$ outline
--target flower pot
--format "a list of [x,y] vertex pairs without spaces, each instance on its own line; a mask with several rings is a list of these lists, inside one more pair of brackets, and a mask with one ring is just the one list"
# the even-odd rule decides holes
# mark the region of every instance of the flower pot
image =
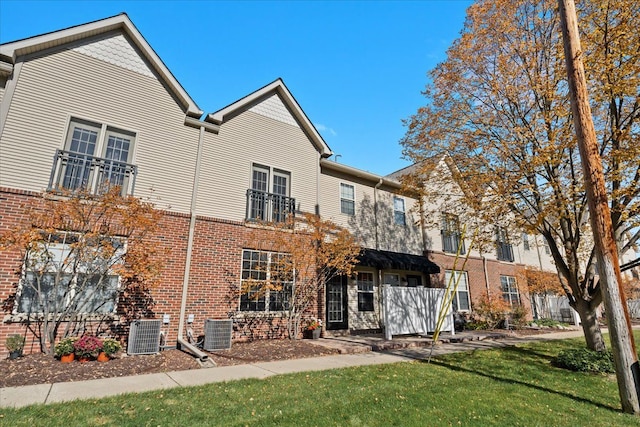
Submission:
[[85,363],[91,361],[91,357],[89,356],[79,356],[78,361],[81,363]]
[[317,328],[313,330],[305,330],[304,333],[305,338],[310,339],[316,339],[320,338],[321,332],[321,328]]
[[60,361],[63,363],[68,363],[73,362],[75,358],[75,354],[73,353],[69,353],[71,354],[68,354],[60,356]]
[[97,358],[98,362],[106,362],[110,360],[110,357],[104,352],[100,352]]
[[22,351],[21,349],[19,350],[11,351],[9,354],[9,359],[17,359],[22,356]]

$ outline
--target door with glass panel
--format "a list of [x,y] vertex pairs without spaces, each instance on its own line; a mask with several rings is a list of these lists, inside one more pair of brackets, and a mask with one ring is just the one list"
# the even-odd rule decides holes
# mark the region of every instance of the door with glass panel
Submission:
[[326,288],[326,317],[327,321],[326,328],[330,330],[348,329],[348,322],[347,277],[345,276],[338,276],[328,280]]
[[250,203],[250,219],[259,220],[263,221],[267,219],[266,213],[267,203],[267,195],[269,183],[269,169],[255,164],[252,171],[252,188]]
[[85,122],[72,121],[67,138],[66,147],[67,152],[65,157],[62,187],[69,190],[84,190],[89,188],[91,184],[93,167],[93,162],[100,131],[100,127],[95,126]]
[[273,221],[277,222],[281,222],[285,221],[289,206],[289,174],[276,170],[274,170],[273,183],[272,208],[273,210]]

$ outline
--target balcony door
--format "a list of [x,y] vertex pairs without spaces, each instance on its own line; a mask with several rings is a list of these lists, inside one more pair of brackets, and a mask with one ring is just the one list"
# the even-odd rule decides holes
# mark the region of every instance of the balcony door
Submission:
[[78,119],[72,119],[70,124],[65,145],[65,153],[61,156],[63,171],[62,187],[71,190],[81,189],[85,190],[94,189],[99,191],[105,187],[117,185],[123,187],[123,194],[128,186],[128,178],[132,173],[132,166],[128,164],[131,160],[133,144],[135,138],[134,134],[107,126]]
[[66,144],[66,149],[69,153],[67,159],[66,167],[64,172],[63,187],[70,190],[85,189],[89,187],[90,183],[93,159],[100,131],[100,127],[95,126],[85,122],[72,121],[70,127]]
[[291,199],[289,198],[290,186],[290,173],[265,166],[254,164],[252,168],[252,178],[250,202],[249,219],[267,221],[281,222],[285,220],[287,214],[290,210]]

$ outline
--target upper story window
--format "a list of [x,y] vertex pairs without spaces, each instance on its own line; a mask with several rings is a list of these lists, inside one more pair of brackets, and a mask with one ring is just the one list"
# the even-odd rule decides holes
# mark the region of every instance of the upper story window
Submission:
[[122,259],[123,241],[108,236],[96,237],[96,242],[78,243],[78,236],[72,233],[62,232],[45,236],[36,249],[27,254],[24,264],[24,273],[17,297],[16,312],[31,314],[49,313],[53,314],[72,313],[100,314],[111,313],[115,310],[119,281],[119,276],[111,270]]
[[513,262],[514,258],[512,245],[509,243],[508,236],[506,228],[502,227],[496,227],[496,237],[497,259],[499,260]]
[[465,249],[464,242],[461,235],[459,217],[453,214],[445,213],[442,216],[442,222],[441,231],[443,252],[452,253],[456,253],[465,254]]
[[543,236],[543,242],[544,250],[546,255],[550,255],[551,254],[551,250],[548,241]]
[[406,225],[405,204],[404,199],[396,196],[395,195],[393,199],[394,215],[394,223],[397,225]]
[[123,194],[133,194],[137,169],[135,165],[131,164],[136,135],[133,133],[104,124],[73,118],[70,122],[64,150],[57,150],[55,156],[49,184],[49,190],[86,191],[93,194],[98,194],[113,186],[120,186]]
[[291,177],[289,172],[266,166],[257,164],[253,164],[252,168],[251,183],[251,187],[247,192],[247,199],[246,214],[247,220],[255,220],[273,222],[284,222],[286,219],[295,214],[295,199],[290,197],[290,189]]
[[293,272],[288,261],[290,258],[288,254],[245,249],[242,255],[241,286],[240,311],[282,311],[288,309],[293,289]]
[[341,183],[340,186],[340,205],[341,213],[349,215],[355,215],[355,190],[354,186],[349,184]]
[[526,233],[522,233],[522,236],[523,248],[525,251],[529,251],[530,249],[529,235]]
[[509,303],[512,307],[520,305],[520,299],[515,277],[509,276],[500,276],[503,299]]

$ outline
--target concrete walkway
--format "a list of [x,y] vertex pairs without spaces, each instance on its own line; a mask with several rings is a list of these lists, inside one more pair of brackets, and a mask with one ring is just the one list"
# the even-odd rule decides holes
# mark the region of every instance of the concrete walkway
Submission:
[[[385,347],[382,338],[372,337],[347,337],[316,340],[316,344],[337,348],[344,354],[310,358],[258,363],[242,365],[111,378],[83,381],[0,388],[0,407],[21,407],[33,404],[61,402],[82,399],[102,398],[127,393],[136,393],[155,390],[199,385],[250,378],[260,379],[282,374],[391,363],[428,359],[431,349],[431,342],[426,338],[401,338],[390,341],[395,344]],[[582,331],[564,331],[524,337],[502,336],[498,339],[467,335],[469,339],[456,338],[461,342],[452,342],[443,336],[443,342],[433,347],[433,357],[448,353],[505,347],[529,341],[570,338],[582,336]]]

